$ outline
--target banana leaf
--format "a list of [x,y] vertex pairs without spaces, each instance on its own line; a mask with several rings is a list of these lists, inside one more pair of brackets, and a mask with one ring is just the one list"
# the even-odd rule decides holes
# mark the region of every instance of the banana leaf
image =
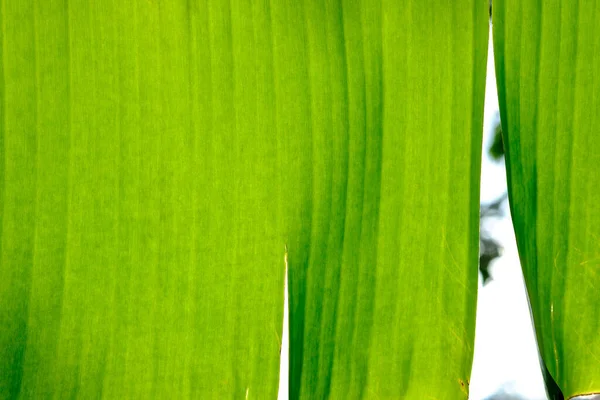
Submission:
[[273,51],[267,2],[110,1],[8,0],[2,1],[2,256],[0,268],[0,398],[102,398],[113,399],[140,398],[274,398],[277,392],[283,308],[284,244],[278,209],[283,195],[279,186],[278,151],[272,65],[264,63]]
[[[276,75],[289,80],[278,84],[277,103],[280,120],[285,123],[287,154],[295,157],[285,161],[288,199],[285,216],[290,218],[289,248],[290,300],[290,399],[421,399],[425,398],[454,399],[467,397],[473,350],[477,280],[480,159],[488,29],[487,5],[480,1],[313,1],[298,2],[284,11],[283,2],[273,2],[274,18],[286,22],[276,30]],[[287,71],[292,64],[296,74]]]
[[540,353],[551,399],[561,399],[600,392],[600,205],[598,201],[600,150],[600,2],[592,0],[566,1],[500,0],[494,3],[494,45],[500,107],[506,154],[511,210]]

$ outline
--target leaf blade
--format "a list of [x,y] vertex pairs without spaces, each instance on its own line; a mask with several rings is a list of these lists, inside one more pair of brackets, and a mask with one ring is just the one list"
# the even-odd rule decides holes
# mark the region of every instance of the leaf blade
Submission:
[[599,246],[594,238],[599,233],[598,208],[593,198],[594,188],[597,184],[595,166],[598,160],[598,142],[595,137],[598,125],[598,39],[597,25],[600,14],[596,2],[548,2],[543,4],[532,1],[518,3],[506,0],[494,6],[494,34],[502,121],[507,147],[507,169],[512,212],[522,265],[536,328],[539,350],[548,372],[566,397],[600,391],[597,373],[598,344],[595,338],[595,329],[598,278],[594,270]]
[[[274,88],[267,68],[254,59],[254,49],[262,51],[260,60],[267,60],[271,50],[269,30],[260,24],[270,20],[266,3],[245,4],[137,1],[119,5],[112,1],[70,2],[7,1],[2,2],[3,52],[3,169],[4,182],[2,248],[0,275],[0,398],[31,397],[130,397],[271,398],[276,397],[283,304],[284,242],[278,220],[277,140],[272,105]],[[259,83],[266,96],[257,97]]]
[[[298,182],[290,192],[308,191],[305,218],[298,222],[307,228],[291,239],[290,260],[291,398],[420,398],[426,395],[443,398],[466,397],[471,365],[477,274],[479,171],[487,34],[487,8],[477,2],[437,5],[440,9],[418,2],[310,2],[301,5],[291,27],[303,26],[303,19],[326,29],[314,32],[304,27],[293,37],[307,53],[309,78],[303,81],[313,107],[305,114],[312,119],[312,145],[305,160],[315,159],[308,183]],[[338,114],[335,84],[327,79],[340,63],[345,64],[346,74],[334,79],[347,80],[345,112]],[[346,43],[344,51],[322,46],[333,38]],[[338,130],[349,137],[342,142],[350,149],[347,156],[335,137]],[[332,114],[331,119],[319,120],[323,112]],[[334,135],[330,142],[321,135]],[[345,203],[336,198],[346,196]]]

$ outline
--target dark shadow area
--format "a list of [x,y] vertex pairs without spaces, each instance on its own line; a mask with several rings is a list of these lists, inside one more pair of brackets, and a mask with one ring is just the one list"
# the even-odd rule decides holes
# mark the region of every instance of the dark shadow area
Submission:
[[491,264],[494,260],[500,257],[503,249],[501,243],[496,239],[488,228],[486,223],[492,219],[502,219],[505,215],[502,207],[507,198],[507,193],[505,193],[491,203],[480,205],[480,243],[479,268],[484,284],[488,283],[492,278],[490,270]]

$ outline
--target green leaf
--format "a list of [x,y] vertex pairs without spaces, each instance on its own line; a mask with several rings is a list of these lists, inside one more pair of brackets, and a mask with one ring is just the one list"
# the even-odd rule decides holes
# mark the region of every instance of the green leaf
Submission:
[[535,324],[539,350],[548,373],[562,391],[565,398],[600,391],[600,273],[600,206],[598,199],[600,150],[600,2],[592,0],[569,1],[501,0],[494,3],[494,39],[500,106],[505,143],[511,208],[519,250]]
[[0,398],[275,398],[277,390],[285,264],[290,269],[291,398],[467,398],[472,356],[477,283],[479,180],[487,39],[487,5],[480,1],[277,0],[231,1],[2,0],[0,4],[1,48],[1,131]]
[[290,316],[290,394],[292,399],[421,398],[455,399],[467,397],[473,347],[477,283],[480,156],[488,30],[487,4],[480,1],[439,2],[417,1],[314,1],[297,2],[284,13],[281,2],[274,2],[274,19],[285,21],[284,30],[276,32],[276,75],[288,79],[279,81],[277,97],[278,115],[284,116],[287,149],[295,157],[285,162],[288,199],[285,215],[289,218]]
[[269,399],[277,395],[282,314],[285,245],[279,223],[280,186],[277,162],[280,139],[276,129],[273,74],[271,63],[272,40],[268,2],[246,2],[128,1],[4,0],[2,4],[2,177],[3,181],[0,283],[0,398],[134,398]]

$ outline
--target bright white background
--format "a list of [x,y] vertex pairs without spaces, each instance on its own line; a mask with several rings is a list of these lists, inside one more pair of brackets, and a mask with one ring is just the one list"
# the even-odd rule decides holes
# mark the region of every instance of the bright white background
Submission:
[[[506,206],[506,217],[498,220],[489,229],[492,234],[503,246],[503,256],[492,263],[491,272],[493,279],[484,286],[480,282],[478,296],[475,350],[470,389],[470,400],[483,400],[494,394],[517,395],[526,400],[542,400],[546,399],[530,315],[520,267],[514,235],[507,205]],[[487,74],[484,125],[483,155],[481,185],[481,203],[487,203],[496,199],[506,191],[506,179],[504,163],[492,161],[487,154],[498,119],[498,105],[493,56],[492,42],[490,33]],[[279,400],[288,400],[288,367],[289,345],[287,288],[286,284],[283,343],[281,354]]]

